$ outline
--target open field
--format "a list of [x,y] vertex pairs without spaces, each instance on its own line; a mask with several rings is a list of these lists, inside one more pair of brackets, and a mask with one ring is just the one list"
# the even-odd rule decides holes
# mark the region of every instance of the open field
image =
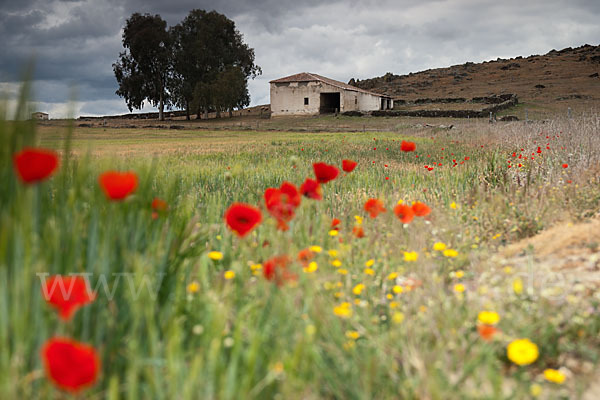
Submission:
[[[28,122],[0,122],[0,375],[0,398],[69,398],[47,379],[40,355],[41,344],[54,335],[68,336],[94,346],[103,362],[97,383],[81,394],[82,398],[137,399],[389,399],[574,398],[597,395],[586,391],[600,361],[600,261],[598,227],[600,207],[600,120],[596,114],[573,119],[559,118],[537,123],[435,120],[435,124],[455,124],[452,130],[423,127],[424,119],[326,117],[269,121],[238,130],[196,129],[190,124],[183,129],[92,127],[70,129],[55,122],[37,127]],[[281,231],[265,208],[264,191],[288,181],[298,186],[314,174],[312,164],[321,161],[341,167],[343,158],[358,162],[356,169],[322,185],[323,200],[303,198],[287,231]],[[40,284],[42,275],[85,273],[96,293],[94,302],[80,309],[69,323],[60,321],[41,293]],[[25,144],[55,149],[61,156],[59,171],[48,180],[29,187],[16,178],[11,156]],[[263,222],[245,238],[236,237],[223,220],[224,211],[234,202],[252,203],[262,210]],[[136,172],[140,180],[136,192],[123,201],[108,201],[98,183],[98,174],[111,169]],[[274,255],[290,257],[287,270],[297,277],[278,285],[265,278],[264,266]],[[506,347],[517,338],[527,338],[537,346],[540,355],[526,365],[518,366]],[[426,202],[432,213],[403,225],[392,212],[398,202]],[[371,219],[363,206],[370,197],[382,200],[387,211]],[[543,377],[546,369],[557,369],[565,379],[561,385]],[[158,196],[169,208],[153,216],[152,200]],[[414,141],[416,152],[400,151],[401,140]],[[498,322],[479,315],[484,310],[498,313]],[[493,336],[483,339],[481,327],[493,327]],[[340,219],[339,232],[331,228],[333,218]],[[353,235],[360,226],[365,237]]]

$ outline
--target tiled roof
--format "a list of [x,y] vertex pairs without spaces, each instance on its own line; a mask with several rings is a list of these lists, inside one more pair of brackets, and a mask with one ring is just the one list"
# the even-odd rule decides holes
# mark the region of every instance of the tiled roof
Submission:
[[323,82],[336,87],[346,90],[360,92],[369,94],[381,97],[390,97],[385,95],[373,92],[368,91],[345,83],[321,76],[317,74],[311,73],[304,72],[270,81],[270,83],[279,83],[302,82],[310,82],[314,81]]

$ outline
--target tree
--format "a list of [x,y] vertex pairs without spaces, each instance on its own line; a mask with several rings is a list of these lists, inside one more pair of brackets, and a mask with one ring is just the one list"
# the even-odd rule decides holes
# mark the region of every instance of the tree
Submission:
[[124,98],[130,111],[142,108],[145,99],[159,109],[159,119],[164,121],[164,105],[170,105],[170,100],[167,88],[168,79],[171,66],[171,42],[166,23],[159,15],[154,15],[134,13],[126,22],[122,37],[122,41],[125,51],[119,54],[119,60],[112,65],[119,87],[116,94]]
[[190,106],[196,106],[196,113],[199,118],[202,109],[206,114],[210,107],[218,111],[225,108],[246,105],[250,102],[247,92],[247,79],[261,74],[261,69],[254,64],[254,50],[245,45],[241,34],[235,27],[235,23],[225,16],[214,11],[192,10],[184,20],[170,30],[173,43],[173,74],[169,85],[174,104],[185,109],[189,120]]

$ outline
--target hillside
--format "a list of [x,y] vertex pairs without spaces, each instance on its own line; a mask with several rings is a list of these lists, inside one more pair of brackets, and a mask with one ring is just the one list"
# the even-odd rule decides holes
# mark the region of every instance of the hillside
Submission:
[[525,107],[533,113],[562,112],[571,107],[574,112],[586,112],[592,109],[597,109],[600,102],[600,46],[585,45],[575,48],[567,48],[559,51],[553,50],[544,55],[533,55],[525,58],[520,57],[483,62],[478,64],[469,62],[445,68],[438,68],[401,76],[388,73],[384,76],[360,81],[352,79],[350,83],[362,88],[389,95],[395,98],[410,101],[425,98],[449,98],[453,97],[468,98],[498,94],[515,93],[522,104],[511,111],[517,114],[522,114]]

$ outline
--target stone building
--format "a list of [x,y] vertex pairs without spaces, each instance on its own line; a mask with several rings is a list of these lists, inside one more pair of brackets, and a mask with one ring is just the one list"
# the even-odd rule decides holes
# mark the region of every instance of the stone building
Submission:
[[35,112],[31,114],[31,119],[36,120],[47,120],[49,119],[49,115],[48,113],[40,112]]
[[364,111],[385,110],[393,108],[393,101],[391,97],[375,93],[352,86],[348,84],[311,73],[305,72],[270,81],[271,116],[290,115],[311,115],[329,113],[353,111]]

